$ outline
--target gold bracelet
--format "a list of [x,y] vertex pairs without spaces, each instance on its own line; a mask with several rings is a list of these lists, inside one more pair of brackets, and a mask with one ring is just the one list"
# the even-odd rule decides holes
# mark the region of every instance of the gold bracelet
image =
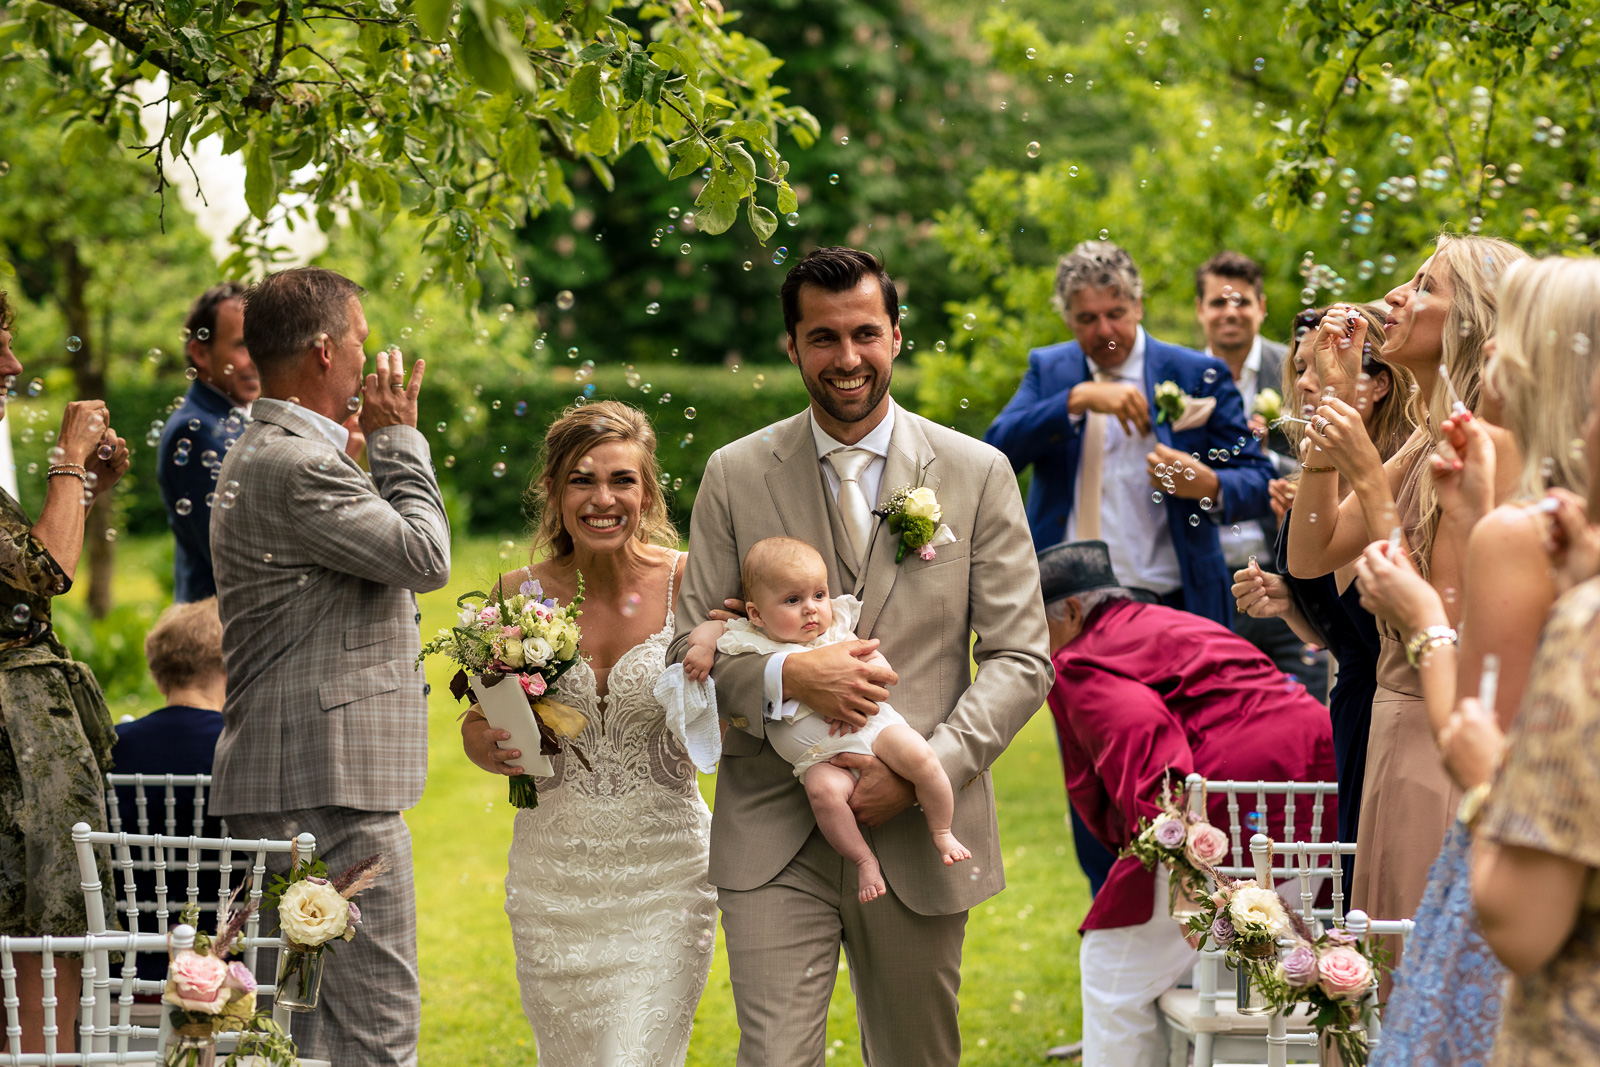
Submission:
[[1334,466],[1323,466],[1319,467],[1305,466],[1300,466],[1300,473],[1322,473],[1337,472],[1338,468]]
[[1421,658],[1435,649],[1447,645],[1455,645],[1458,641],[1457,631],[1447,626],[1429,626],[1413,635],[1407,643],[1405,649],[1408,661],[1414,669],[1420,667]]

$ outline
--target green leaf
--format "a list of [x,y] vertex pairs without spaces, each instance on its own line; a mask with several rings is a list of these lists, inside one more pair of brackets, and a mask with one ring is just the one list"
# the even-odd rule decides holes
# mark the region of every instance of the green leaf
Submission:
[[691,85],[698,85],[699,77],[698,65],[695,61],[687,52],[669,44],[658,42],[649,45],[649,50],[653,53],[664,57],[670,61],[669,66],[676,65],[681,69]]
[[259,132],[250,139],[245,155],[246,170],[245,193],[247,205],[256,218],[265,220],[277,197],[277,181],[273,166],[271,143],[266,135]]
[[610,155],[615,152],[619,128],[617,113],[608,108],[602,108],[599,114],[591,121],[588,132],[589,151],[598,155]]
[[710,152],[704,141],[696,137],[680,142],[674,146],[678,159],[668,175],[669,179],[679,178],[699,170],[710,157]]
[[748,215],[751,226],[763,246],[778,228],[778,218],[771,210],[757,204],[752,195],[748,205]]
[[569,109],[574,119],[580,123],[592,120],[604,107],[600,94],[601,72],[597,65],[587,63],[574,74],[568,90]]
[[726,143],[723,150],[729,163],[745,180],[747,184],[754,181],[756,171],[755,162],[743,146],[735,143]]
[[590,45],[582,50],[577,57],[580,62],[589,63],[609,55],[618,50],[615,43],[599,42]]
[[778,211],[783,214],[788,214],[798,210],[798,199],[795,193],[787,181],[780,181],[777,194]]
[[538,178],[541,156],[538,130],[529,122],[519,118],[514,124],[503,129],[501,137],[501,163],[506,172],[524,188],[531,186]]
[[167,20],[174,29],[187,25],[194,12],[195,0],[166,0],[165,7]]
[[428,38],[434,40],[444,40],[451,13],[452,0],[415,0],[414,9],[419,26]]
[[696,228],[709,235],[721,234],[730,228],[736,219],[738,207],[744,193],[744,183],[720,167],[716,169],[696,200]]
[[494,93],[509,91],[513,82],[510,62],[500,49],[485,36],[478,21],[464,11],[454,53],[462,70],[480,85]]
[[566,8],[566,0],[538,0],[538,9],[549,20],[556,21],[561,18]]

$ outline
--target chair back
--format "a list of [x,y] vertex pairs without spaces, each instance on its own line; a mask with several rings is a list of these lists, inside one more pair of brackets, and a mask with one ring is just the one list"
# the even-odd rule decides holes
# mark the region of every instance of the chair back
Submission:
[[[1343,924],[1345,903],[1341,862],[1344,857],[1355,855],[1355,843],[1336,842],[1276,844],[1263,834],[1255,834],[1251,838],[1252,874],[1262,885],[1274,884],[1286,898],[1286,906],[1294,907],[1294,901],[1289,895],[1294,887],[1285,887],[1285,881],[1294,882],[1298,888],[1299,914],[1309,925],[1319,921]],[[1316,906],[1324,886],[1330,887],[1330,906]]]
[[[102,969],[111,952],[122,952],[130,961],[138,952],[166,954],[166,937],[152,933],[94,933],[80,937],[0,937],[0,985],[3,989],[7,1051],[0,1054],[0,1065],[7,1067],[71,1067],[90,1064],[160,1064],[161,1048],[131,1050],[127,1047],[132,1028],[118,1036],[120,1052],[108,1055],[105,1050],[96,1050],[96,999],[108,984]],[[39,956],[42,993],[41,1003],[45,1052],[21,1054],[21,1004],[17,986],[17,957]],[[62,954],[82,955],[82,970],[79,996],[78,1052],[63,1051],[58,1014],[62,992],[71,997],[74,991],[60,991],[55,958]]]
[[[215,838],[228,836],[225,820],[205,817],[206,796],[212,781],[210,774],[111,774],[106,775],[109,830],[114,833],[128,832],[141,836],[156,834],[173,838]],[[221,859],[213,850],[194,848],[184,850],[181,861],[178,848],[169,848],[159,858],[150,847],[138,847],[132,854],[132,869],[143,891],[142,909],[151,913],[162,905],[156,900],[152,873],[159,863],[164,866],[169,889],[177,869],[185,872],[177,881],[184,897],[165,895],[168,916],[181,912],[188,904],[196,904],[203,915],[214,914]],[[128,897],[117,897],[118,913],[128,910]]]
[[[220,914],[233,890],[235,870],[246,887],[236,905],[257,904],[235,944],[242,961],[258,979],[258,996],[274,997],[274,1019],[287,1034],[290,1016],[276,1005],[275,975],[263,976],[257,970],[258,951],[264,947],[281,947],[287,943],[283,936],[262,936],[259,906],[263,896],[267,854],[298,854],[309,859],[315,852],[315,838],[306,832],[291,840],[178,837],[93,831],[82,821],[74,826],[73,834],[91,935],[106,931],[106,917],[95,855],[95,846],[110,845],[114,867],[122,873],[125,902],[119,906],[130,933],[140,933],[141,915],[154,912],[157,934],[165,939],[174,908],[168,906],[165,877],[168,850],[186,849],[192,855],[205,849],[217,853],[220,891],[210,910]],[[112,982],[107,954],[102,952],[95,968],[92,1033],[96,1051],[109,1051],[112,1034],[133,1033],[130,1021],[135,994],[160,994],[166,982],[140,979],[132,955],[124,960],[116,1022],[113,1026],[110,989]],[[135,849],[147,849],[155,858],[155,903],[149,908],[139,898],[133,875]]]
[[[1207,813],[1209,797],[1220,795],[1226,796],[1227,826],[1232,862],[1219,868],[1220,872],[1234,878],[1255,877],[1254,864],[1248,852],[1248,843],[1254,834],[1268,832],[1268,813],[1281,805],[1283,815],[1281,844],[1288,845],[1297,842],[1299,814],[1309,806],[1309,823],[1307,835],[1300,839],[1315,844],[1337,835],[1326,833],[1325,824],[1329,797],[1337,801],[1338,786],[1336,782],[1281,782],[1234,780],[1207,780],[1197,774],[1189,774],[1185,783],[1190,813],[1204,817]],[[1274,880],[1281,881],[1292,876],[1286,857],[1278,865]]]

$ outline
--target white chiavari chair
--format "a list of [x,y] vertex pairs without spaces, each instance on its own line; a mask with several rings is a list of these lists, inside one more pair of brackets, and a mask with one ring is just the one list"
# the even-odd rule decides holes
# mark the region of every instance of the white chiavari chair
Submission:
[[[212,778],[207,774],[113,774],[106,774],[108,823],[111,833],[127,832],[141,836],[157,834],[171,838],[227,837],[226,821],[210,820],[209,834],[204,810]],[[140,847],[133,852],[132,867],[138,880],[148,882],[158,862],[164,864],[170,881],[173,870],[180,867],[186,873],[181,881],[182,899],[168,897],[140,900],[140,908],[149,914],[164,908],[166,916],[176,915],[190,904],[197,904],[203,916],[214,914],[216,903],[213,894],[202,893],[202,884],[213,880],[219,869],[219,857],[212,851],[200,848],[185,849],[180,860],[179,849],[170,847],[159,858],[150,847]],[[133,800],[133,821],[130,826],[125,819],[122,802],[131,793]],[[117,897],[118,912],[124,912],[129,905],[128,897]],[[179,807],[183,807],[185,818],[179,819]]]
[[[279,949],[285,942],[281,936],[263,936],[259,906],[264,890],[268,854],[298,852],[303,858],[314,854],[315,840],[312,834],[302,833],[293,841],[141,835],[92,831],[87,823],[76,823],[73,832],[91,935],[107,929],[101,885],[93,853],[97,845],[109,845],[113,852],[113,869],[122,873],[125,906],[120,908],[130,932],[139,932],[139,916],[153,911],[157,927],[155,933],[164,939],[169,929],[164,858],[170,850],[201,850],[217,853],[220,879],[219,899],[211,902],[213,915],[226,905],[235,883],[235,870],[247,886],[235,904],[237,908],[253,901],[257,906],[236,942],[238,956],[258,979],[257,998],[274,998],[273,1019],[287,1033],[290,1029],[290,1013],[276,1004],[276,973],[264,973],[257,962],[276,963],[268,954],[264,960],[260,950],[264,948]],[[90,1031],[97,1052],[110,1052],[114,1037],[118,1050],[128,1048],[130,1041],[164,1036],[147,1023],[152,1014],[160,1016],[165,1027],[165,1014],[157,1006],[135,1004],[137,994],[161,994],[165,982],[138,978],[133,958],[125,959],[121,979],[113,981],[105,953],[96,962],[92,1002],[94,1014]],[[143,908],[133,879],[134,851],[143,848],[155,857],[156,894],[160,907]],[[118,988],[114,1009],[116,1022],[112,1023],[114,983]],[[157,1007],[155,1012],[139,1011],[140,1008]]]
[[[152,933],[92,933],[82,937],[0,937],[0,984],[3,994],[7,1048],[0,1056],[3,1067],[79,1067],[90,1064],[153,1064],[161,1062],[160,1047],[154,1043],[143,1049],[131,1049],[124,1040],[116,1053],[100,1049],[95,1027],[97,998],[107,991],[102,970],[110,953],[120,952],[129,960],[141,952],[167,954],[166,937]],[[21,1053],[21,1008],[17,959],[37,955],[41,979],[44,1052]],[[63,954],[82,955],[82,974],[78,996],[77,1051],[65,1051],[60,1017],[61,993],[56,958]]]

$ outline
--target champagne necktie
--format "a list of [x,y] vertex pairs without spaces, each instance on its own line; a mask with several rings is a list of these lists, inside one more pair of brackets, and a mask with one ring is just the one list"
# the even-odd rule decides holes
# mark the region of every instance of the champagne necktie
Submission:
[[874,454],[864,449],[854,448],[841,448],[827,454],[825,458],[841,481],[836,502],[858,564],[864,566],[867,547],[871,537],[873,518],[870,505],[859,481],[861,474],[874,458]]

